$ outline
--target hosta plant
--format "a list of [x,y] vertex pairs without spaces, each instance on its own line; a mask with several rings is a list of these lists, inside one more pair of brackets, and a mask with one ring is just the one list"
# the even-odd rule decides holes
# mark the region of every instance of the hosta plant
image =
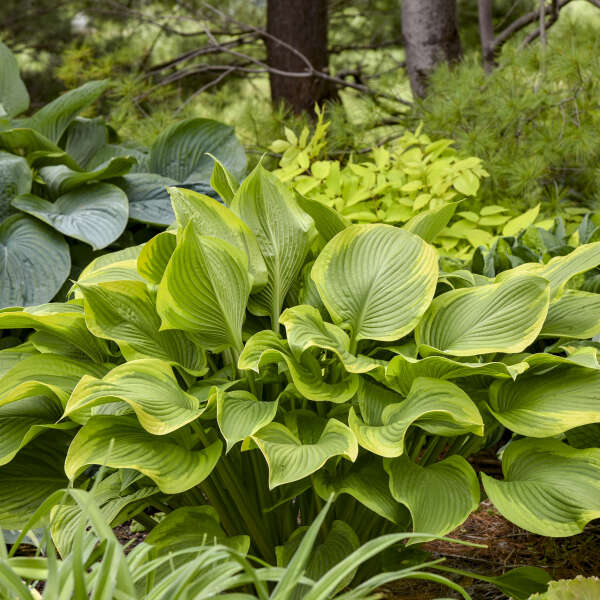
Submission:
[[[239,177],[244,174],[246,163],[244,151],[231,128],[221,123],[206,119],[191,119],[174,124],[160,135],[149,149],[130,144],[119,143],[116,133],[100,118],[82,118],[77,115],[97,100],[108,87],[108,81],[93,81],[64,94],[28,118],[16,118],[29,107],[29,95],[20,78],[16,60],[7,47],[0,43],[0,243],[5,250],[0,263],[0,307],[38,304],[51,301],[74,269],[75,277],[92,256],[92,251],[102,250],[119,240],[132,244],[136,238],[148,239],[148,225],[164,228],[174,221],[166,185],[180,185],[215,195],[209,184],[213,160],[207,153],[215,154]],[[130,220],[129,233],[121,238]]]
[[[150,529],[157,525],[144,508],[167,514],[159,526],[166,537],[213,535],[285,565],[325,500],[335,496],[309,567],[317,577],[368,538],[407,529],[442,536],[461,524],[480,502],[480,478],[468,460],[473,453],[502,441],[504,480],[481,474],[484,491],[507,518],[530,531],[551,536],[574,535],[600,513],[600,367],[592,337],[600,332],[600,295],[578,289],[579,275],[600,265],[600,242],[585,244],[546,263],[525,263],[491,278],[461,270],[450,273],[439,271],[436,250],[423,239],[440,225],[435,218],[422,220],[412,231],[384,224],[349,224],[322,203],[293,195],[279,180],[259,165],[239,187],[223,166],[217,165],[212,184],[228,205],[186,189],[170,189],[177,225],[140,246],[97,258],[82,273],[68,302],[0,310],[0,328],[33,331],[23,343],[0,351],[0,525],[19,529],[44,497],[68,483],[86,489],[94,477],[94,465],[106,465],[111,475],[94,490],[104,515],[113,525],[134,515]],[[80,512],[67,502],[51,530],[58,547],[66,550]]]

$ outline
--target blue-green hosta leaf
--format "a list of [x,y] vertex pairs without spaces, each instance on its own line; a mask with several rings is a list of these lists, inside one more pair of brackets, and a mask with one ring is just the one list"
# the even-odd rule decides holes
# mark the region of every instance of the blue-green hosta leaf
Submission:
[[0,219],[4,219],[10,212],[10,204],[13,198],[20,194],[25,194],[30,192],[33,178],[33,174],[25,158],[0,150]]
[[226,441],[227,447],[227,452],[237,443],[242,441],[273,421],[277,412],[278,404],[277,400],[273,402],[259,401],[254,395],[244,391],[226,391],[216,388],[217,421],[221,432]]
[[168,231],[164,231],[155,236],[145,244],[137,260],[137,271],[148,281],[155,284],[159,284],[162,279],[168,263],[176,247],[177,240],[175,232]]
[[414,234],[388,225],[352,225],[336,235],[325,247],[317,259],[313,268],[312,275],[322,299],[335,323],[350,331],[353,339],[397,340],[412,331],[430,303],[437,283],[438,270],[435,250]]
[[78,113],[98,99],[108,86],[108,80],[92,81],[66,93],[43,107],[32,116],[24,121],[23,126],[32,128],[40,133],[53,142],[58,143],[65,130]]
[[600,450],[596,448],[590,449],[576,449],[553,439],[523,439],[509,444],[502,456],[503,482],[482,474],[484,488],[495,507],[508,519],[520,527],[537,534],[554,537],[563,537],[580,533],[588,522],[600,516]]
[[362,355],[355,356],[349,352],[350,339],[346,333],[338,326],[325,322],[317,309],[308,305],[299,305],[287,309],[281,314],[280,321],[286,329],[288,344],[298,359],[308,348],[316,347],[332,351],[337,354],[347,371],[354,373],[363,373],[371,371],[386,364],[385,362]]
[[309,250],[311,238],[310,232],[313,225],[312,219],[299,208],[291,192],[273,175],[258,165],[254,171],[248,176],[237,191],[230,208],[243,220],[255,236],[266,265],[268,276],[268,282],[259,292],[252,295],[249,301],[249,309],[253,314],[270,316],[274,327],[277,323],[285,297],[299,274]]
[[79,431],[70,445],[65,464],[65,472],[71,481],[88,465],[96,464],[116,468],[128,468],[136,470],[151,478],[163,493],[171,494],[183,492],[199,484],[210,474],[220,457],[222,445],[219,440],[202,450],[191,450],[185,447],[176,436],[153,436],[140,427],[135,419],[123,416],[105,416],[94,416]]
[[358,447],[355,436],[347,426],[335,419],[329,419],[317,440],[312,443],[302,443],[298,437],[284,425],[275,422],[271,423],[254,434],[252,438],[263,454],[269,467],[269,485],[271,489],[280,485],[297,481],[313,473],[321,468],[329,458],[340,455],[352,461],[356,460],[358,452]]
[[586,578],[579,574],[575,579],[567,580],[550,581],[548,585],[548,590],[544,593],[539,593],[531,596],[529,600],[596,600],[600,595],[600,579],[597,577],[590,577]]
[[384,465],[390,477],[390,489],[394,498],[408,508],[412,517],[414,531],[439,535],[444,535],[455,529],[459,525],[478,507],[480,498],[479,484],[476,473],[466,460],[460,456],[452,456],[425,468],[413,463],[407,456],[385,460]]
[[181,183],[209,183],[214,162],[209,153],[221,161],[237,180],[242,178],[246,169],[246,156],[242,146],[235,135],[234,129],[220,122],[208,119],[196,118],[182,121],[175,124],[158,136],[151,147],[148,166],[150,171],[175,180]]
[[355,395],[358,385],[358,378],[356,374],[348,373],[335,383],[330,383],[324,380],[321,365],[315,357],[306,352],[299,361],[291,351],[287,343],[270,330],[265,330],[254,335],[248,340],[239,358],[238,364],[239,368],[244,370],[251,369],[259,372],[261,366],[276,363],[285,362],[295,386],[303,396],[314,401],[327,401],[337,403],[344,403]]
[[162,329],[181,329],[196,332],[206,348],[215,351],[230,347],[238,349],[242,348],[242,328],[250,287],[247,254],[224,240],[196,234],[193,223],[189,223],[170,260],[159,287],[157,299],[157,310],[162,319]]
[[437,209],[430,209],[414,216],[402,228],[417,235],[425,241],[429,243],[433,242],[439,233],[446,227],[453,216],[458,203],[449,203]]
[[0,261],[0,307],[17,306],[30,306],[50,301],[57,293],[69,275],[71,264],[69,248],[63,237],[44,224],[25,215],[14,215],[4,220],[0,225],[0,245],[3,249]]
[[155,306],[155,297],[141,281],[116,281],[92,285],[79,284],[79,288],[83,294],[86,323],[90,332],[99,337],[112,340],[118,343],[125,358],[130,361],[137,358],[150,357],[164,360],[171,364],[178,365],[196,375],[202,375],[207,371],[205,354],[189,336],[186,332],[175,330],[160,331],[161,321]]
[[9,308],[0,310],[0,329],[15,329],[30,328],[47,332],[60,338],[73,345],[96,362],[102,362],[107,359],[109,352],[105,341],[97,338],[89,332],[86,326],[83,307],[72,303],[51,303],[25,308]]
[[73,168],[77,168],[78,165],[71,159],[67,159],[63,150],[49,139],[33,129],[26,127],[17,127],[0,131],[0,148],[6,149],[14,154],[23,155],[27,157],[30,165],[38,167],[40,158],[44,163],[46,157],[50,155],[52,164],[56,164],[57,159],[59,163],[66,162]]
[[121,401],[125,402],[133,408],[142,427],[147,431],[155,435],[165,435],[178,429],[197,418],[203,411],[197,398],[187,393],[180,388],[170,367],[164,361],[157,359],[141,359],[125,363],[114,368],[101,379],[87,376],[83,378],[72,392],[65,409],[65,416],[79,423],[85,423],[93,413],[92,408],[102,404]]
[[435,298],[416,330],[415,335],[418,345],[429,347],[441,352],[456,356],[468,356],[495,352],[516,353],[522,351],[535,340],[541,329],[547,314],[549,301],[548,282],[540,277],[529,275],[522,275],[501,283],[449,291]]
[[589,339],[600,333],[600,294],[576,290],[566,290],[560,298],[550,304],[547,317],[540,333],[541,336],[573,338],[578,339]]
[[[449,381],[423,377],[415,379],[406,400],[385,406],[381,413],[381,423],[367,425],[356,413],[352,407],[348,417],[349,426],[355,434],[361,446],[378,455],[386,457],[398,457],[404,453],[404,439],[410,426],[415,425],[433,435],[454,436],[466,433],[472,433],[483,436],[483,423],[481,415],[475,404],[463,390]],[[363,402],[368,404],[369,398],[365,395]]]
[[84,186],[64,194],[52,203],[31,194],[21,195],[13,201],[13,206],[32,215],[48,224],[61,233],[90,244],[94,250],[104,248],[117,239],[124,231],[128,218],[128,209],[127,198],[123,191],[111,184],[99,183],[94,185]]
[[551,437],[578,426],[600,422],[600,372],[582,368],[573,367],[556,369],[539,375],[523,376],[514,381],[495,382],[490,388],[489,405],[491,411],[504,426],[521,435],[537,438]]
[[382,517],[398,525],[406,525],[408,518],[406,509],[393,498],[390,491],[389,478],[382,465],[382,459],[366,453],[360,455],[355,463],[348,467],[344,464],[339,464],[334,475],[323,469],[313,475],[313,483],[315,490],[323,500],[328,500],[331,495],[348,494],[365,506]]
[[98,151],[108,143],[109,133],[108,127],[102,117],[90,118],[76,117],[69,126],[66,132],[64,145],[66,153],[76,160],[81,167],[88,168],[91,160]]
[[239,184],[234,177],[222,163],[218,159],[211,155],[214,161],[210,182],[211,186],[228,206],[230,205],[236,192],[239,187]]
[[100,165],[91,171],[79,171],[72,169],[65,165],[43,166],[39,171],[40,175],[44,181],[53,198],[71,191],[85,184],[95,181],[100,181],[113,178],[118,177],[127,173],[135,162],[135,158],[131,157],[115,157]]
[[327,243],[331,239],[338,233],[350,225],[350,221],[346,219],[339,213],[323,203],[319,201],[308,198],[298,193],[296,193],[296,199],[301,208],[314,219],[316,229]]
[[18,64],[15,57],[8,47],[0,41],[0,116],[11,118],[27,110],[29,106],[29,95],[25,86],[20,76]]
[[187,227],[188,223],[193,222],[198,234],[216,237],[226,241],[235,246],[247,254],[249,272],[252,278],[253,290],[258,290],[267,283],[267,269],[256,238],[245,223],[232,211],[214,199],[190,190],[175,188],[168,189],[178,224],[182,231]]
[[152,173],[131,173],[118,180],[118,185],[126,194],[129,200],[129,215],[133,220],[158,226],[169,226],[174,222],[175,218],[167,188],[179,183],[173,179]]
[[222,544],[244,554],[249,550],[250,540],[248,536],[243,535],[228,537],[221,526],[217,511],[211,506],[180,507],[168,514],[146,537],[145,542],[160,549],[167,549],[172,552],[185,548],[210,544]]

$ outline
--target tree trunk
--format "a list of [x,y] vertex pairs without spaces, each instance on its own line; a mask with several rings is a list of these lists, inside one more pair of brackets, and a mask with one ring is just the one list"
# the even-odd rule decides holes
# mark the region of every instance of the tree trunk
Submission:
[[[312,70],[328,72],[328,31],[327,0],[268,0],[267,9],[267,32],[266,41],[268,66],[277,70],[294,73],[306,73]],[[310,76],[295,77],[270,72],[271,99],[274,103],[285,102],[297,114],[306,111],[312,111],[315,104],[335,96],[335,91],[331,83],[321,78]]]
[[449,62],[458,60],[463,55],[457,27],[456,6],[456,0],[402,0],[402,30],[406,55],[407,70],[413,95],[422,98],[426,95],[427,84],[429,76],[438,63],[445,61]]
[[489,73],[496,67],[494,47],[494,32],[493,25],[492,4],[493,0],[478,0],[478,8],[479,28],[483,59],[483,63],[486,73]]

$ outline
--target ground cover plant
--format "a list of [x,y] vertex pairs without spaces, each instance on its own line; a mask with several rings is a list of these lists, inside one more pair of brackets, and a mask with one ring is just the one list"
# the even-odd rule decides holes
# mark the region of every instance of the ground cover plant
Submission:
[[[144,245],[100,257],[87,267],[73,287],[71,301],[0,311],[0,328],[35,330],[23,343],[0,351],[0,423],[2,430],[0,481],[0,522],[4,528],[22,528],[41,501],[70,480],[76,488],[91,487],[95,465],[106,465],[110,474],[94,492],[106,520],[114,525],[134,516],[171,544],[184,532],[199,542],[207,534],[285,566],[324,502],[333,494],[335,499],[307,569],[317,578],[365,541],[381,534],[408,529],[439,536],[456,528],[480,503],[480,483],[467,457],[501,440],[509,442],[502,455],[504,481],[481,474],[484,491],[503,515],[527,530],[549,536],[572,536],[598,515],[598,348],[590,339],[600,332],[600,295],[581,289],[587,274],[600,265],[600,242],[587,243],[548,262],[527,262],[491,278],[466,271],[440,272],[436,250],[414,232],[384,224],[348,225],[324,204],[296,196],[259,165],[240,186],[218,162],[211,183],[228,205],[188,189],[170,189],[178,227],[161,233]],[[69,551],[72,529],[82,516],[76,505],[67,501],[52,524],[52,536],[61,553]],[[149,506],[167,515],[159,524],[142,511]]]

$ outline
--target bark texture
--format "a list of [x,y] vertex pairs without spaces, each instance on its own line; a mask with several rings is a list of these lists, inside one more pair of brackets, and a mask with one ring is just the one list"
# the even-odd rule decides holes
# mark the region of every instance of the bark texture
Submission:
[[495,39],[493,25],[492,0],[478,0],[478,8],[479,28],[484,68],[488,74],[496,67],[495,54],[495,49],[494,45]]
[[[267,61],[270,68],[293,73],[311,72],[305,60],[283,44],[279,40],[292,47],[305,57],[314,70],[328,72],[328,23],[327,0],[268,0],[267,9]],[[329,81],[316,77],[296,77],[270,72],[271,97],[274,103],[283,101],[296,113],[313,110],[314,105],[334,96],[336,92]]]
[[450,62],[458,60],[463,54],[457,27],[457,21],[456,0],[402,0],[402,30],[406,55],[407,69],[413,95],[421,98],[426,95],[428,78],[436,66],[441,62]]

